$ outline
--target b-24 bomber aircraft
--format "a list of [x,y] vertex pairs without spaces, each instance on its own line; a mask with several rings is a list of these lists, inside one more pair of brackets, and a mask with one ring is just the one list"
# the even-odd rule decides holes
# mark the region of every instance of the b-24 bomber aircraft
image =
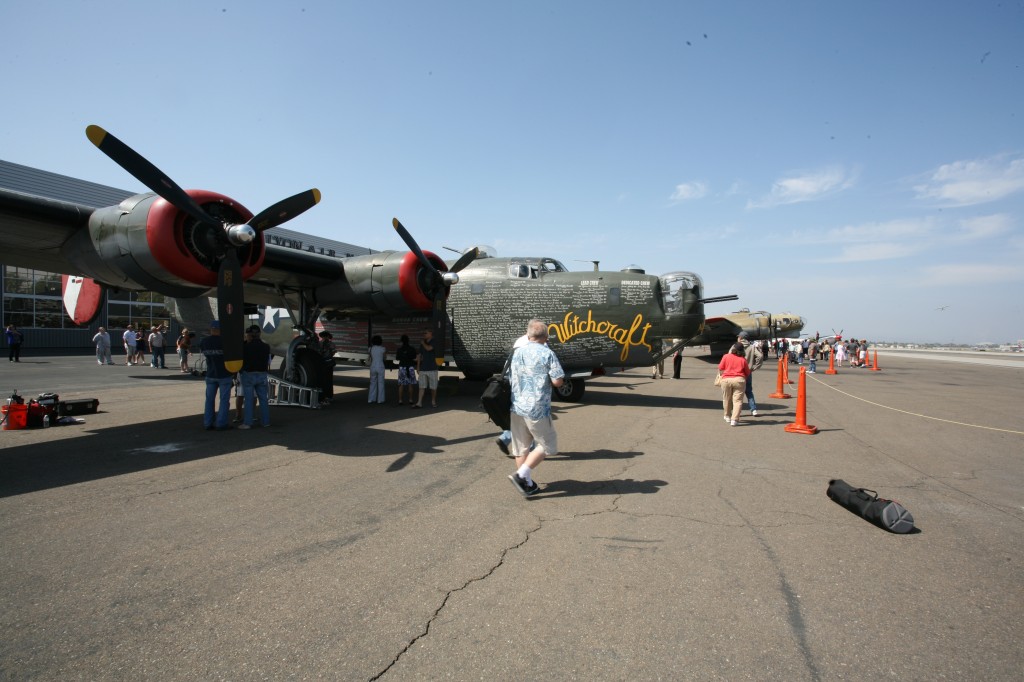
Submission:
[[[226,364],[233,372],[241,366],[243,329],[247,304],[288,308],[297,333],[285,350],[284,377],[304,386],[320,386],[324,367],[317,354],[314,328],[321,315],[348,320],[354,329],[364,327],[368,336],[385,328],[432,329],[437,343],[470,379],[500,371],[513,343],[533,316],[549,322],[550,343],[567,373],[561,396],[571,400],[582,397],[584,379],[628,367],[649,366],[702,331],[705,302],[733,300],[735,296],[704,299],[702,279],[692,272],[674,272],[658,277],[633,269],[620,272],[571,272],[553,258],[478,258],[478,249],[471,249],[450,266],[435,254],[423,251],[397,218],[392,224],[410,249],[339,258],[267,243],[261,233],[304,212],[321,200],[319,190],[311,189],[278,202],[255,216],[236,200],[205,190],[184,190],[134,150],[98,126],[87,127],[88,139],[150,190],[107,207],[86,206],[0,188],[0,236],[6,244],[2,259],[7,264],[75,275],[106,288],[154,291],[183,303],[216,295]],[[676,339],[673,349],[662,343]],[[74,318],[79,325],[91,320]]]

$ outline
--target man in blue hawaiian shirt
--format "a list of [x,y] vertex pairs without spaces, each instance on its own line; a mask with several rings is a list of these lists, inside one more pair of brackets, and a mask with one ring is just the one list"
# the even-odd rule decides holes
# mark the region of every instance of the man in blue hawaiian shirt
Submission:
[[512,410],[511,415],[512,446],[518,469],[508,477],[518,490],[525,496],[535,495],[540,489],[532,479],[532,472],[548,454],[557,454],[557,436],[551,420],[551,388],[561,386],[563,382],[564,372],[556,356],[546,345],[548,338],[547,326],[542,320],[532,319],[527,328],[528,343],[515,351],[511,363]]

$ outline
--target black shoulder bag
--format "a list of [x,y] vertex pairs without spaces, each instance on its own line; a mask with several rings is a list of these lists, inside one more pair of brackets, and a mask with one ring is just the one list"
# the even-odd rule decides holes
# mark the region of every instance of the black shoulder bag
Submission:
[[483,407],[492,422],[503,430],[508,430],[510,426],[510,415],[512,404],[511,386],[508,372],[512,356],[511,354],[505,364],[503,371],[499,374],[493,375],[486,380],[484,390],[480,400]]

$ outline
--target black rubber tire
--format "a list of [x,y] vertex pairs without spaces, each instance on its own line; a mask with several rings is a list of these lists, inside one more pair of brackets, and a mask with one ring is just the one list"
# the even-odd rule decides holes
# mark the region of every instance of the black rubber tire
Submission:
[[320,388],[322,384],[321,372],[325,370],[326,366],[316,352],[308,348],[300,348],[295,352],[296,374],[296,382],[305,387],[316,388]]
[[562,386],[553,389],[552,397],[556,400],[564,402],[580,402],[585,390],[585,384],[584,380],[564,377]]

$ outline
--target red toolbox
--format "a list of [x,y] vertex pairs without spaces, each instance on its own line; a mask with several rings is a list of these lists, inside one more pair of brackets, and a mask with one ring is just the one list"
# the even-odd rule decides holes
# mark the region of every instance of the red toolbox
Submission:
[[54,425],[56,417],[56,405],[45,405],[33,400],[28,403],[27,418],[27,426],[30,428],[37,428]]
[[29,401],[27,415],[27,426],[30,428],[39,428],[45,426],[50,426],[54,424],[57,416],[57,408],[59,400],[59,396],[54,393],[42,393],[35,399]]

